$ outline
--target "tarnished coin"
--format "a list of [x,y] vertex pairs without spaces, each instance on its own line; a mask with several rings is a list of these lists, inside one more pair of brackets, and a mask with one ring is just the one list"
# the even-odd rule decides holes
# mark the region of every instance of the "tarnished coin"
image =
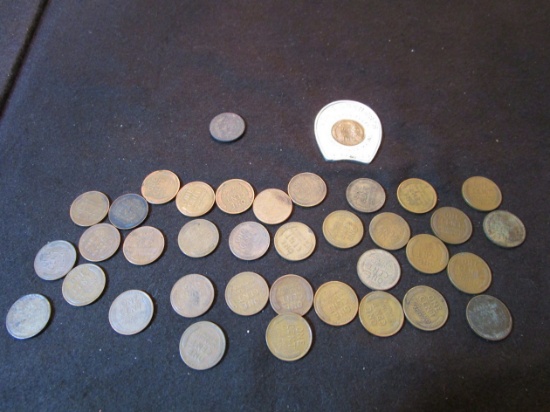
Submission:
[[135,265],[147,265],[157,260],[163,252],[165,244],[165,240],[161,231],[151,226],[144,226],[131,231],[126,238],[123,245],[123,254],[129,262]]
[[346,192],[346,198],[350,206],[359,212],[370,213],[377,211],[382,208],[385,202],[386,198],[385,192],[382,186],[377,182],[371,179],[365,178],[360,178],[351,182],[348,186]]
[[181,188],[176,197],[176,205],[179,211],[184,215],[190,217],[199,217],[209,212],[212,208],[215,202],[215,193],[211,186],[204,182],[199,181],[195,181],[186,184]]
[[369,227],[369,233],[371,238],[376,245],[387,250],[397,250],[405,246],[409,241],[411,233],[409,225],[404,218],[394,213],[388,212],[377,214],[371,221]]
[[242,117],[234,113],[225,112],[218,115],[213,118],[210,123],[209,129],[212,136],[215,139],[222,142],[230,142],[235,140],[242,136],[245,130],[245,123]]
[[34,268],[37,275],[44,280],[56,280],[61,278],[67,274],[73,267],[76,260],[76,251],[72,244],[63,240],[56,240],[48,243],[40,249],[35,258],[34,263]]
[[163,204],[167,203],[176,197],[180,187],[180,180],[176,174],[168,170],[159,170],[151,173],[145,178],[142,184],[141,191],[144,198],[151,204]]
[[253,272],[241,272],[233,277],[226,286],[225,293],[225,299],[228,306],[234,313],[244,316],[251,316],[261,311],[267,303],[269,298],[269,286],[262,276]]
[[119,295],[112,303],[109,312],[109,322],[112,328],[118,333],[124,335],[134,335],[144,330],[150,324],[154,311],[153,301],[148,294],[140,290],[128,290]]
[[244,222],[236,226],[231,232],[229,238],[229,246],[232,253],[238,258],[244,260],[256,260],[263,256],[268,250],[270,243],[270,235],[266,228],[259,223],[251,221],[247,222]]
[[462,292],[470,294],[477,294],[482,293],[489,288],[492,280],[491,270],[485,261],[480,257],[472,253],[466,252],[453,255],[449,261],[447,268],[448,277],[453,285]]
[[410,212],[418,214],[426,213],[433,209],[437,202],[437,195],[435,189],[427,182],[421,179],[415,178],[411,178],[402,182],[397,189],[397,197],[400,204],[403,208]]
[[181,229],[178,236],[178,243],[179,247],[184,254],[193,258],[198,258],[206,256],[213,252],[217,246],[219,241],[219,232],[216,226],[210,221],[203,219],[194,219],[185,224]]
[[81,255],[87,260],[93,262],[99,262],[109,259],[118,250],[121,239],[121,235],[117,228],[112,225],[105,223],[100,223],[86,229],[80,238],[78,247]]
[[314,296],[314,307],[315,311],[321,320],[330,325],[335,326],[340,326],[348,324],[354,319],[357,314],[359,304],[357,296],[353,289],[348,285],[342,282],[336,281],[329,281],[318,288]]
[[179,345],[180,356],[186,365],[195,370],[205,370],[213,367],[218,364],[223,357],[226,349],[226,341],[225,336],[220,327],[213,323],[208,321],[201,321],[193,324],[186,329],[182,335]]
[[119,229],[124,230],[135,228],[143,222],[147,216],[149,208],[147,201],[141,196],[137,194],[126,194],[117,198],[110,207],[109,214],[109,219],[112,224]]
[[311,347],[313,338],[312,331],[307,321],[299,315],[292,313],[285,313],[277,316],[270,321],[266,331],[266,342],[269,349],[272,354],[279,359],[285,361],[295,361],[305,356]]
[[409,262],[416,270],[426,274],[435,274],[440,272],[445,269],[448,263],[449,257],[448,249],[442,241],[433,235],[425,234],[419,234],[410,239],[406,248],[406,255]]
[[305,172],[295,175],[289,182],[287,190],[290,197],[295,204],[304,207],[312,207],[318,205],[325,199],[327,192],[327,188],[326,184],[322,178],[314,173]]
[[379,291],[375,291],[366,295],[361,301],[359,307],[359,318],[364,328],[372,334],[381,337],[387,337],[395,335],[402,328],[404,321],[404,316],[401,304],[397,298],[387,292]]
[[359,217],[351,212],[344,210],[338,210],[329,214],[325,219],[323,223],[322,229],[324,237],[331,245],[342,249],[351,248],[359,244],[363,237],[364,231],[363,224]]
[[306,314],[311,308],[313,304],[313,289],[307,280],[299,275],[289,274],[279,277],[273,284],[270,291],[269,298],[271,306],[275,312],[279,314],[290,313],[295,313],[302,316]]
[[223,182],[216,191],[216,203],[223,212],[230,214],[239,214],[244,212],[252,206],[254,199],[254,191],[251,185],[246,181],[239,179],[233,179]]
[[393,288],[399,281],[401,274],[401,268],[396,258],[390,253],[384,250],[378,249],[371,249],[362,254],[357,263],[357,272],[360,280],[369,288],[375,290],[387,290]]
[[281,226],[277,231],[274,237],[274,242],[275,248],[279,255],[285,259],[291,261],[299,261],[308,258],[314,251],[316,244],[316,240],[315,235],[311,229],[305,224],[298,222],[290,222]]
[[265,189],[257,195],[253,203],[253,211],[257,219],[266,224],[279,224],[288,219],[292,212],[293,208],[293,204],[289,196],[281,190],[272,188],[270,189]]
[[472,236],[472,224],[469,218],[465,213],[458,209],[453,207],[440,207],[432,214],[430,222],[431,228],[435,235],[447,244],[461,244],[467,241]]
[[443,296],[436,290],[427,286],[421,285],[411,288],[405,295],[403,301],[403,310],[408,321],[417,328],[426,331],[434,331],[442,327],[448,319],[448,306]]
[[200,316],[207,312],[210,308],[214,299],[214,288],[209,279],[202,275],[198,274],[190,274],[182,277],[175,283],[171,291],[170,297],[170,301],[174,311],[180,315],[187,318],[192,318]]
[[526,235],[526,230],[522,221],[516,216],[508,211],[496,210],[486,215],[483,222],[483,229],[485,234],[492,242],[501,247],[507,248],[511,248],[519,246],[525,241]]
[[85,227],[91,226],[100,222],[104,219],[108,212],[110,203],[106,195],[98,191],[91,191],[80,194],[72,203],[70,209],[70,216],[72,221],[77,225]]
[[27,339],[35,336],[45,328],[49,321],[51,314],[51,307],[47,298],[39,294],[28,294],[20,298],[13,304],[8,312],[6,319],[6,327],[10,335],[17,339]]
[[472,298],[468,304],[466,310],[466,317],[469,325],[476,334],[481,337],[490,341],[499,341],[504,339],[512,332],[512,318],[510,312],[504,303],[497,298],[487,295],[480,295]]
[[475,176],[467,179],[462,186],[462,195],[467,204],[474,209],[481,211],[492,211],[499,207],[502,201],[502,196],[499,187],[490,179],[480,176]]
[[65,300],[70,304],[74,306],[84,306],[90,304],[99,298],[105,288],[106,280],[105,274],[99,266],[92,264],[81,264],[71,270],[64,279],[62,287],[62,293]]

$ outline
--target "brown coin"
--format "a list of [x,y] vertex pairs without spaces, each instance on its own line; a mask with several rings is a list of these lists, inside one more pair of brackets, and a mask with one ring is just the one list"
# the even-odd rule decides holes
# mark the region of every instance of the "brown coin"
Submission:
[[432,230],[436,236],[446,243],[455,245],[464,243],[472,236],[472,224],[469,218],[465,213],[458,209],[453,207],[440,207],[432,215],[430,223]]
[[311,328],[305,319],[298,315],[293,313],[287,313],[276,316],[269,324],[266,331],[266,343],[271,353],[279,359],[285,361],[295,361],[305,356],[308,352],[311,346],[313,338]]
[[274,242],[275,248],[280,256],[289,261],[299,261],[308,258],[313,252],[316,245],[316,240],[315,235],[311,229],[305,224],[298,222],[290,222],[281,226],[277,231],[274,238]]
[[56,280],[65,276],[73,267],[76,261],[77,255],[74,246],[69,242],[62,240],[57,240],[48,243],[40,249],[35,258],[34,265],[35,273],[41,278],[45,280]]
[[463,252],[452,256],[448,263],[447,270],[448,276],[451,282],[456,288],[465,293],[472,294],[477,294],[482,293],[489,288],[492,280],[491,270],[485,261],[481,258],[473,253]]
[[421,179],[415,178],[411,178],[402,182],[397,189],[397,194],[398,200],[402,207],[410,212],[418,214],[426,213],[433,209],[437,202],[437,194],[433,187],[427,182]]
[[372,334],[381,337],[387,337],[395,335],[402,328],[404,321],[404,316],[401,304],[394,296],[386,292],[380,291],[375,291],[366,295],[361,301],[359,307],[359,318],[364,328]]
[[327,188],[326,184],[322,178],[314,173],[305,172],[296,175],[291,179],[288,185],[288,193],[293,202],[298,205],[304,207],[312,207],[318,205],[325,199],[327,192]]
[[336,122],[333,126],[331,130],[332,137],[338,142],[344,145],[349,146],[354,146],[362,142],[365,137],[365,133],[363,128],[361,124],[353,120],[349,119],[343,119]]
[[170,300],[172,306],[175,312],[184,317],[191,318],[201,316],[209,310],[214,300],[214,288],[209,279],[202,275],[198,274],[190,274],[182,277],[175,283],[171,291]]
[[357,263],[357,272],[361,282],[371,289],[376,290],[387,290],[393,288],[399,280],[401,275],[401,268],[396,258],[390,253],[384,250],[378,249],[371,249],[362,254]]
[[496,210],[486,215],[483,222],[483,229],[486,236],[494,243],[499,246],[506,248],[511,248],[519,246],[525,241],[526,235],[526,230],[524,225],[518,217],[508,211]]
[[288,313],[294,313],[303,316],[310,310],[313,303],[313,289],[306,279],[297,275],[289,274],[279,277],[273,284],[271,288],[269,297],[270,303],[274,311],[279,314]]
[[219,241],[219,232],[216,226],[210,221],[203,219],[194,219],[185,224],[181,229],[178,236],[178,244],[181,251],[186,255],[193,258],[198,258],[206,256],[213,252],[217,246]]
[[237,314],[244,316],[251,316],[261,311],[267,304],[269,297],[269,287],[263,277],[256,273],[252,272],[241,272],[233,277],[226,286],[225,293],[225,300],[230,309]]
[[423,273],[430,274],[435,274],[440,272],[446,268],[449,258],[448,249],[442,241],[433,235],[425,234],[419,234],[410,239],[406,248],[406,255],[409,262],[415,269]]
[[105,223],[100,223],[90,227],[81,235],[78,246],[80,254],[87,260],[93,262],[98,262],[106,260],[112,256],[119,249],[121,238],[120,233],[117,228],[112,225]]
[[219,186],[216,192],[216,203],[223,212],[230,214],[239,214],[244,212],[252,206],[254,199],[254,191],[251,185],[246,181],[239,179],[232,179],[226,181]]
[[501,192],[498,186],[494,182],[487,178],[480,176],[469,177],[463,184],[462,189],[462,194],[464,199],[469,206],[480,211],[491,211],[496,209],[501,204],[502,198]]
[[154,305],[152,299],[147,293],[140,290],[128,290],[118,296],[111,305],[108,316],[111,327],[118,333],[124,335],[133,335],[138,333],[145,329],[151,321],[154,313]]
[[371,238],[375,244],[384,249],[391,250],[397,250],[403,247],[408,243],[411,234],[409,226],[405,219],[395,213],[387,212],[376,215],[371,221],[369,227],[369,233]]
[[217,325],[208,321],[201,321],[193,324],[186,329],[182,335],[179,346],[180,355],[185,364],[191,368],[197,370],[205,370],[213,367],[219,363],[223,357],[226,349],[226,343],[225,336],[221,328]]
[[403,301],[403,310],[408,321],[417,328],[426,331],[434,331],[442,327],[448,319],[448,306],[443,296],[436,290],[427,286],[421,285],[411,288],[405,295]]
[[512,319],[511,314],[506,305],[497,298],[487,295],[479,295],[471,299],[466,308],[466,317],[469,325],[478,336],[491,341],[499,341],[504,339],[512,332]]
[[176,205],[179,211],[184,215],[190,217],[199,217],[209,212],[212,208],[215,202],[215,193],[211,186],[204,182],[199,181],[195,181],[186,184],[181,188],[176,197]]
[[293,204],[289,196],[281,190],[271,188],[260,192],[256,197],[253,203],[253,211],[257,219],[266,224],[279,224],[288,219],[292,212],[293,208]]
[[356,215],[351,212],[343,210],[338,210],[329,214],[324,220],[322,229],[323,231],[323,235],[330,244],[338,248],[344,249],[353,247],[360,243],[363,237],[364,232],[363,223]]
[[231,142],[241,137],[245,130],[245,123],[242,117],[234,113],[226,112],[227,113],[222,113],[216,116],[212,119],[209,127],[210,133],[214,139],[223,142]]
[[336,281],[329,281],[318,288],[314,296],[314,307],[315,311],[321,320],[330,325],[335,326],[340,326],[348,324],[354,319],[357,314],[359,304],[357,296],[352,288],[348,285],[342,282]]
[[129,262],[135,265],[147,265],[157,260],[164,250],[165,240],[163,234],[156,228],[149,226],[145,226],[135,229],[129,233],[124,242],[123,247],[123,254]]
[[180,181],[176,174],[167,170],[159,170],[149,174],[144,180],[142,184],[141,191],[144,198],[151,204],[165,204],[172,200],[178,193],[180,186]]
[[81,194],[72,202],[70,209],[70,216],[72,221],[79,226],[88,227],[98,223],[104,219],[108,212],[110,203],[106,195],[97,191],[90,191]]
[[62,293],[65,300],[70,304],[74,306],[83,306],[88,305],[97,300],[104,290],[106,282],[106,278],[104,272],[99,266],[92,264],[81,264],[72,269],[65,278],[62,285]]
[[346,192],[346,198],[350,206],[359,212],[370,213],[377,211],[384,205],[386,198],[385,192],[382,186],[377,182],[371,179],[365,178],[360,178],[351,182],[348,186]]
[[263,256],[268,250],[270,243],[270,235],[266,228],[257,222],[248,221],[250,222],[243,222],[235,227],[230,234],[229,239],[229,246],[232,253],[238,258],[244,260],[256,260]]

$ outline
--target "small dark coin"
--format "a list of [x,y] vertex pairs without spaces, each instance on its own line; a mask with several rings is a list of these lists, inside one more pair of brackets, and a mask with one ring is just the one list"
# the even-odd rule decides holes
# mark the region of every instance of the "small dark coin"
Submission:
[[222,142],[231,142],[241,137],[245,130],[245,123],[242,117],[234,113],[225,112],[218,115],[211,120],[209,128],[212,136],[215,139]]
[[141,195],[130,193],[132,194],[126,194],[119,197],[113,202],[109,211],[109,219],[112,224],[119,229],[124,230],[135,228],[144,221],[148,213],[148,203]]
[[470,300],[466,309],[466,316],[469,325],[476,334],[485,339],[492,341],[499,341],[504,339],[511,333],[512,327],[512,318],[510,312],[504,303],[498,299],[489,295],[478,295]]
[[483,227],[484,232],[490,241],[501,247],[507,248],[511,248],[519,246],[525,241],[526,235],[526,230],[524,225],[518,217],[508,211],[500,210],[496,210],[484,216]]

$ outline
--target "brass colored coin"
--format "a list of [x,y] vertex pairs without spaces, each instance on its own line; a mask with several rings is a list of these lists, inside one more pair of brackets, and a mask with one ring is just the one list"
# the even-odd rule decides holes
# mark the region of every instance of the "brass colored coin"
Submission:
[[213,252],[217,246],[219,241],[219,232],[216,226],[210,221],[203,219],[194,219],[185,224],[181,229],[178,236],[178,243],[179,247],[184,254],[193,258],[198,258],[206,256]]
[[293,208],[293,204],[289,196],[281,190],[272,188],[264,190],[257,195],[253,203],[253,211],[257,219],[266,224],[279,224],[288,219],[292,212]]
[[106,282],[106,278],[104,272],[99,266],[92,264],[81,264],[71,270],[64,279],[62,287],[62,293],[65,300],[70,304],[74,306],[83,306],[88,305],[97,300],[104,290]]
[[359,244],[363,237],[364,232],[363,223],[356,215],[351,212],[343,210],[338,210],[329,214],[324,220],[322,229],[324,237],[333,246],[343,249],[351,248]]
[[239,214],[244,212],[252,206],[254,199],[254,191],[251,185],[246,181],[239,179],[232,179],[224,182],[219,186],[216,192],[216,203],[223,212],[230,214]]
[[397,189],[397,197],[399,202],[403,208],[410,212],[418,214],[426,213],[433,209],[437,202],[437,194],[433,187],[427,182],[421,179],[415,178],[411,178],[402,182]]
[[159,170],[151,173],[145,178],[142,184],[141,191],[144,198],[151,204],[165,204],[172,200],[178,193],[180,186],[180,181],[176,174],[168,170]]
[[123,245],[123,254],[130,263],[141,266],[149,264],[157,260],[163,252],[165,244],[165,240],[163,234],[156,228],[149,226],[143,226],[132,231],[126,238]]
[[204,276],[199,274],[190,274],[182,277],[175,283],[171,291],[170,300],[172,306],[175,312],[184,317],[189,318],[194,318],[202,315],[210,309],[214,299],[214,288],[210,280]]
[[430,222],[432,230],[436,236],[446,243],[456,245],[466,242],[472,236],[472,224],[469,218],[465,213],[458,209],[453,207],[440,207],[432,215]]
[[504,339],[512,332],[512,318],[509,310],[503,302],[496,298],[488,295],[480,295],[472,298],[468,304],[466,310],[466,317],[469,325],[478,336],[491,341],[499,341]]
[[141,224],[147,216],[149,208],[147,201],[140,195],[130,193],[132,194],[126,194],[119,197],[114,201],[109,210],[109,220],[115,227],[122,230],[126,230],[134,228]]
[[311,229],[305,224],[298,222],[290,222],[281,226],[277,231],[274,238],[274,242],[275,248],[280,256],[289,261],[299,261],[308,258],[313,252],[316,245],[316,240],[315,235]]
[[34,263],[34,268],[37,275],[44,280],[56,280],[65,276],[73,267],[76,261],[76,251],[72,244],[63,240],[56,240],[48,243],[40,249],[35,258]]
[[357,263],[357,272],[361,282],[371,289],[376,290],[387,290],[393,288],[399,280],[401,275],[401,268],[396,258],[390,253],[384,250],[378,249],[371,249],[362,254]]
[[518,217],[508,211],[496,210],[486,215],[483,222],[483,229],[485,234],[492,242],[501,247],[507,248],[511,248],[519,246],[525,241],[526,235],[526,230],[524,225]]
[[344,145],[349,146],[354,146],[362,142],[365,138],[365,132],[361,124],[353,120],[349,119],[343,119],[336,122],[333,126],[331,130],[332,137],[338,142]]
[[270,321],[266,331],[266,342],[269,349],[272,354],[279,359],[285,361],[295,361],[300,359],[306,355],[311,347],[313,338],[312,331],[307,321],[299,315],[292,313],[285,313],[277,316]]
[[448,306],[443,296],[436,290],[427,286],[422,285],[411,288],[405,295],[403,301],[403,310],[408,321],[417,328],[426,331],[434,331],[442,327],[448,319]]
[[366,295],[361,301],[359,307],[359,318],[364,328],[373,335],[381,337],[387,337],[395,335],[402,327],[404,323],[404,316],[401,304],[397,298],[387,292],[379,291],[375,291]]
[[124,335],[133,335],[139,333],[148,326],[152,319],[154,311],[153,301],[148,294],[140,290],[128,290],[119,295],[112,303],[109,312],[109,322],[112,328],[118,333]]
[[382,208],[385,202],[386,198],[385,192],[382,186],[377,182],[371,179],[365,178],[360,178],[351,182],[348,186],[346,192],[346,198],[350,206],[359,212],[370,213],[377,211]]
[[209,126],[210,133],[214,139],[223,142],[231,142],[241,137],[245,130],[245,123],[242,117],[234,113],[226,112],[218,115],[213,118]]
[[226,349],[226,341],[225,336],[220,327],[213,323],[208,321],[201,321],[193,324],[186,329],[182,335],[179,345],[180,356],[186,365],[195,370],[205,370],[213,367],[219,363],[223,357]]
[[447,270],[448,276],[451,282],[456,288],[465,293],[472,294],[478,294],[482,293],[488,289],[492,280],[492,276],[490,268],[484,260],[473,253],[463,252],[452,256],[448,263]]
[[499,207],[502,201],[502,195],[500,189],[494,182],[487,178],[480,176],[469,177],[463,184],[462,189],[462,195],[467,204],[474,209],[485,212],[494,210]]
[[295,313],[302,316],[306,314],[311,308],[313,304],[313,289],[306,279],[297,275],[290,274],[279,277],[273,284],[271,288],[269,297],[270,303],[274,311],[279,314],[290,313]]
[[411,233],[409,226],[405,219],[395,213],[385,212],[376,215],[371,221],[369,227],[369,233],[371,238],[376,245],[387,250],[397,250],[405,246],[409,241]]
[[295,175],[289,182],[287,190],[290,197],[295,204],[304,207],[312,207],[318,205],[325,199],[327,192],[327,188],[326,184],[322,178],[314,173],[305,172]]
[[81,194],[72,202],[70,209],[70,216],[72,221],[79,226],[88,227],[101,222],[107,214],[109,210],[109,200],[106,195],[98,191],[90,191]]
[[28,294],[20,298],[11,306],[6,318],[6,327],[10,335],[17,339],[27,339],[35,336],[45,328],[49,321],[51,314],[51,307],[47,298],[39,294]]
[[270,243],[270,235],[266,228],[257,222],[248,221],[250,222],[243,222],[235,227],[230,234],[229,239],[229,246],[232,253],[238,258],[244,260],[256,260],[263,256],[268,250]]
[[330,325],[335,326],[340,326],[348,324],[354,319],[357,314],[359,304],[357,296],[352,288],[348,285],[342,282],[336,281],[330,281],[320,286],[317,290],[314,297],[314,307],[315,311],[321,320]]
[[425,234],[420,234],[411,238],[406,247],[406,255],[409,262],[415,269],[423,273],[430,274],[435,274],[440,272],[446,268],[448,263],[449,257],[448,249],[442,241],[433,235]]
[[195,181],[186,184],[181,188],[176,197],[176,205],[179,211],[184,215],[190,217],[199,217],[209,212],[212,208],[215,202],[215,193],[211,186],[204,182],[199,181]]
[[119,248],[121,240],[121,235],[117,228],[110,224],[104,223],[100,223],[86,229],[80,238],[78,247],[81,255],[87,260],[93,262],[99,262],[109,259]]
[[244,316],[251,316],[261,311],[267,304],[269,297],[269,286],[263,277],[256,273],[252,272],[241,272],[233,277],[226,286],[225,293],[225,299],[228,306],[234,313]]

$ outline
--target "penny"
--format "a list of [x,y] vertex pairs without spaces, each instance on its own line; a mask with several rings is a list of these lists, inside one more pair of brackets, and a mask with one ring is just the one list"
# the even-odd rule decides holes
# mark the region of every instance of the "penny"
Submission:
[[353,120],[349,119],[343,119],[336,122],[333,126],[331,130],[332,137],[339,143],[348,146],[356,146],[364,140],[365,136],[365,132],[361,124]]
[[420,234],[411,238],[408,243],[406,249],[406,255],[409,262],[416,270],[426,274],[435,274],[440,272],[445,269],[448,263],[449,257],[448,249],[442,241],[433,235],[425,234]]
[[351,182],[348,186],[346,192],[346,199],[350,206],[357,211],[367,213],[371,213],[377,211],[382,208],[385,202],[386,198],[385,192],[382,186],[377,182],[371,179],[365,178],[360,178]]
[[307,321],[299,315],[292,313],[285,313],[277,316],[270,321],[266,331],[266,342],[269,349],[272,354],[279,359],[285,361],[295,361],[300,359],[306,355],[311,347],[313,338],[312,331]]
[[315,311],[321,320],[326,323],[333,326],[342,326],[351,322],[357,314],[359,302],[357,296],[352,288],[348,285],[342,282],[336,281],[329,281],[318,288],[314,296],[314,307]]
[[115,227],[122,230],[126,230],[134,228],[141,224],[147,216],[149,207],[147,201],[141,196],[137,194],[126,194],[117,198],[110,207],[109,214],[109,220]]
[[193,258],[198,258],[206,256],[213,252],[217,246],[219,241],[219,233],[217,227],[210,221],[203,219],[195,219],[185,224],[181,229],[178,236],[178,244],[181,251],[186,255]]
[[298,222],[290,222],[281,226],[277,231],[274,237],[274,242],[275,248],[278,254],[285,259],[291,261],[299,261],[308,258],[314,251],[316,244],[316,240],[315,235],[311,229],[305,224]]
[[351,212],[343,210],[338,210],[329,214],[324,220],[322,228],[323,234],[328,243],[335,247],[343,249],[351,248],[359,244],[363,237],[364,232],[363,223],[356,215]]
[[467,252],[463,252],[454,255],[450,258],[447,268],[447,273],[451,282],[456,288],[465,293],[472,294],[478,294],[482,293],[489,288],[492,280],[491,270],[485,261],[480,257],[472,253]]
[[266,228],[257,222],[250,221],[248,222],[244,222],[236,226],[231,232],[229,238],[229,245],[231,252],[238,258],[246,261],[259,259],[266,253],[270,244],[270,235]]
[[458,209],[453,207],[441,207],[434,212],[430,220],[431,229],[437,237],[446,243],[456,245],[466,242],[472,236],[472,224],[469,218],[465,213]]
[[511,248],[519,246],[525,241],[526,235],[526,230],[524,225],[518,217],[508,211],[496,210],[486,215],[483,222],[483,230],[488,239],[498,246],[506,248]]
[[387,337],[392,336],[401,330],[404,323],[404,316],[401,304],[397,298],[387,292],[379,291],[375,291],[366,295],[361,301],[359,307],[359,318],[364,328],[373,335],[381,337]]
[[396,258],[390,253],[384,250],[378,249],[371,249],[362,254],[359,259],[357,265],[357,271],[360,281],[372,290],[387,290],[393,288],[399,280],[401,275],[401,268]]
[[199,181],[195,181],[186,184],[181,188],[176,197],[176,205],[179,211],[184,215],[190,217],[198,217],[206,214],[211,210],[215,202],[215,193],[211,186],[204,182]]
[[244,316],[251,316],[261,311],[267,304],[269,297],[269,286],[262,276],[253,272],[242,272],[232,277],[228,283],[225,290],[225,299],[228,306],[234,313]]
[[109,200],[106,195],[98,191],[90,191],[81,194],[74,200],[70,207],[70,216],[72,221],[77,225],[85,227],[91,226],[100,222],[105,218],[109,210]]
[[156,228],[149,226],[144,226],[131,231],[126,238],[123,245],[123,254],[129,262],[135,265],[147,265],[157,260],[163,252],[165,244],[165,240],[163,234]]
[[313,304],[313,298],[314,296],[312,287],[306,279],[300,276],[292,274],[288,274],[280,277],[273,283],[270,291],[269,298],[271,306],[277,314],[291,313],[295,313],[302,316],[306,314],[311,308]]
[[279,224],[288,219],[292,212],[293,208],[293,204],[289,196],[281,190],[272,188],[264,190],[257,195],[253,203],[253,212],[257,219],[266,224]]
[[397,250],[405,246],[409,241],[411,233],[409,226],[405,219],[395,213],[385,212],[377,215],[372,219],[369,225],[369,233],[371,238],[376,245],[387,250]]
[[190,274],[184,276],[177,281],[172,288],[170,295],[170,302],[175,312],[184,317],[189,318],[194,318],[202,315],[210,309],[214,299],[214,288],[210,280],[204,276],[199,274]]
[[462,195],[467,204],[474,209],[485,212],[494,210],[499,207],[502,201],[502,195],[498,186],[490,179],[480,176],[475,176],[467,179],[462,186]]
[[234,113],[227,113],[222,113],[214,117],[211,121],[209,127],[210,133],[214,139],[223,142],[231,142],[242,136],[245,130],[245,123],[242,117]]
[[403,301],[403,311],[408,321],[416,328],[426,331],[434,331],[442,327],[448,319],[448,306],[443,296],[436,290],[427,286],[421,285],[411,288],[405,295]]
[[485,295],[480,295],[472,298],[468,304],[466,310],[466,317],[469,325],[476,334],[481,337],[490,341],[499,341],[504,339],[511,333],[513,321],[509,310],[503,302],[493,296]]
[[411,178],[402,182],[397,189],[397,197],[400,204],[407,211],[418,214],[426,213],[433,209],[437,202],[437,194],[433,187],[427,182],[421,179],[415,178]]
[[213,367],[219,363],[223,357],[226,349],[226,341],[225,336],[220,327],[213,323],[208,321],[200,321],[189,326],[184,332],[181,337],[179,345],[180,356],[185,364],[189,367],[196,370],[205,370]]
[[56,240],[48,243],[40,249],[35,258],[34,263],[34,270],[39,277],[45,280],[56,280],[65,276],[73,267],[76,261],[76,251],[72,244],[63,240]]
[[176,197],[180,187],[180,180],[176,174],[168,170],[159,170],[151,173],[145,178],[142,184],[141,191],[142,195],[150,204],[163,204],[167,203]]
[[149,324],[153,316],[154,308],[153,302],[148,294],[140,290],[128,290],[119,295],[111,304],[108,317],[111,327],[118,333],[122,335],[134,335],[144,330]]
[[312,207],[318,205],[325,199],[327,192],[327,188],[326,184],[322,178],[314,173],[305,172],[295,175],[289,182],[287,190],[290,197],[295,204],[304,207]]
[[230,214],[239,214],[244,212],[252,206],[254,199],[254,191],[251,185],[246,181],[239,179],[233,179],[223,182],[216,191],[216,203],[223,212]]
[[120,233],[116,227],[107,223],[100,223],[86,229],[80,238],[78,246],[80,254],[87,260],[93,262],[99,262],[109,259],[118,250],[121,239]]
[[104,272],[99,266],[92,264],[81,264],[72,269],[65,278],[62,285],[62,293],[65,300],[70,304],[74,306],[83,306],[88,305],[97,300],[104,290],[106,283],[106,278]]
[[10,308],[6,317],[6,326],[7,330],[11,336],[17,339],[27,339],[35,336],[45,328],[49,321],[51,314],[51,307],[47,298],[39,294],[28,294],[18,299]]

